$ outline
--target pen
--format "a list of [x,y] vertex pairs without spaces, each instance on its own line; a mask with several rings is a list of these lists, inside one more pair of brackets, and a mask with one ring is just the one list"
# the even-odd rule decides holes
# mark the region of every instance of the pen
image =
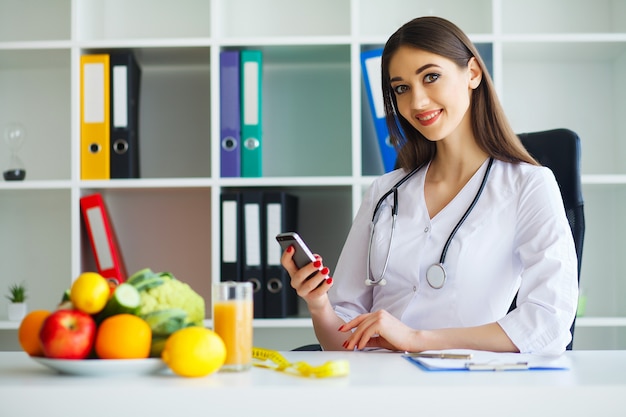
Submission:
[[406,355],[411,357],[426,358],[449,359],[462,359],[467,360],[472,358],[472,354],[467,354],[445,353],[434,353],[412,352],[405,352]]
[[529,369],[528,362],[518,362],[516,363],[467,363],[466,368],[471,371],[472,370],[478,370],[493,371],[516,370],[525,370]]

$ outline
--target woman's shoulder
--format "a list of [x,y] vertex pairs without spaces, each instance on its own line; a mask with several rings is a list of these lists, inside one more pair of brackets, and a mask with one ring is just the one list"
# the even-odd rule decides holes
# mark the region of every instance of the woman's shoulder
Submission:
[[376,189],[381,189],[385,191],[391,188],[410,172],[400,168],[391,171],[375,178],[372,183],[372,187]]
[[552,171],[548,168],[544,166],[530,164],[525,162],[515,163],[502,161],[498,161],[498,169],[496,170],[500,189],[501,191],[507,189],[518,195],[522,195],[539,192],[545,196],[551,195],[558,196],[560,195],[558,184]]
[[521,182],[532,180],[544,180],[547,178],[554,178],[552,171],[548,168],[544,166],[531,164],[524,162],[514,163],[516,162],[496,161],[503,178],[509,177],[516,182],[523,181]]

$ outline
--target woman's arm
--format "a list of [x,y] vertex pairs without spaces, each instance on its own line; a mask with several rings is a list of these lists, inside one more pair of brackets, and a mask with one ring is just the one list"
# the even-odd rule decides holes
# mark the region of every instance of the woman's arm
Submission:
[[384,310],[372,313],[364,314],[347,323],[341,328],[342,332],[353,332],[345,335],[346,339],[342,346],[346,349],[363,349],[367,347],[377,347],[393,350],[417,352],[427,350],[436,350],[457,348],[509,352],[515,352],[519,351],[500,326],[496,323],[464,328],[450,328],[431,330],[418,330],[412,329]]
[[324,350],[343,350],[342,345],[346,339],[345,335],[337,330],[346,323],[337,316],[326,294],[313,306],[308,304],[312,319],[314,330],[317,338]]
[[517,296],[517,307],[497,322],[520,350],[525,353],[531,352],[549,354],[558,354],[563,352],[571,339],[570,327],[575,316],[578,296],[578,265],[573,238],[566,216],[558,185],[551,171],[544,167],[534,170],[528,174],[519,194],[517,244],[517,253],[523,265],[521,284]]
[[315,332],[319,342],[325,350],[339,350],[345,339],[344,335],[337,330],[345,322],[335,314],[327,294],[334,280],[329,275],[329,269],[322,264],[322,257],[316,256],[316,261],[298,269],[293,260],[294,249],[290,247],[283,253],[281,262],[291,277],[291,285],[296,291],[298,295],[304,299],[311,315]]

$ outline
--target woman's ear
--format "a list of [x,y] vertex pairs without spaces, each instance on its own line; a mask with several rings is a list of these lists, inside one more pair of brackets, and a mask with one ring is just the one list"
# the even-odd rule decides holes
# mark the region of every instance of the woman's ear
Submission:
[[476,89],[480,84],[482,80],[482,70],[479,65],[475,57],[471,57],[468,63],[469,85],[471,89]]

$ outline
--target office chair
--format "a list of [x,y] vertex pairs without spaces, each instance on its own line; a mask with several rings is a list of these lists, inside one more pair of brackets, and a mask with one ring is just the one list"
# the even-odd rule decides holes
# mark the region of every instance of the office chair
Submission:
[[[518,135],[524,146],[533,157],[541,164],[551,169],[559,185],[566,213],[574,240],[578,263],[578,282],[580,282],[580,274],[585,227],[584,208],[580,170],[580,158],[581,152],[580,139],[576,133],[567,129],[556,129],[544,131],[524,133]],[[296,348],[295,351],[311,351],[322,350],[319,344],[311,344]],[[575,319],[571,326],[572,342],[567,346],[567,350],[573,349],[573,342],[575,323]],[[513,310],[516,306],[516,299],[514,299],[509,311]]]

